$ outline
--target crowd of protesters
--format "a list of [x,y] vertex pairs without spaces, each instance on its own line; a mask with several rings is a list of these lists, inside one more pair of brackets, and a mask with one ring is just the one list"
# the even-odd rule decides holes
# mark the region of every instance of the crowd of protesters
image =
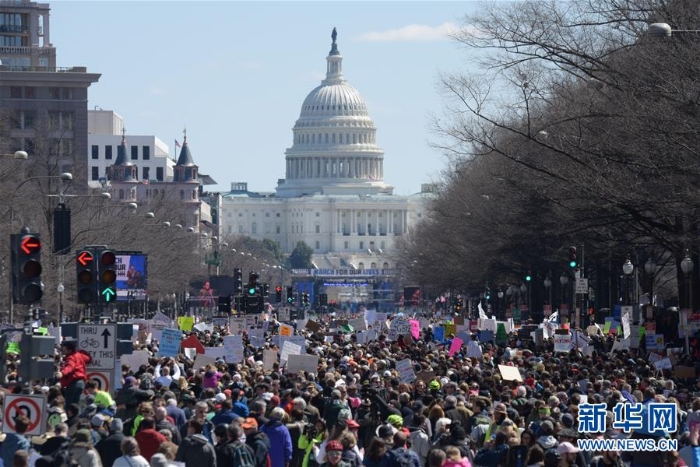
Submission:
[[[658,371],[641,350],[611,351],[615,336],[590,335],[593,353],[587,356],[575,349],[568,353],[555,353],[552,339],[545,339],[540,346],[513,331],[505,344],[479,343],[481,357],[467,357],[466,345],[450,356],[451,336],[435,343],[430,325],[418,337],[404,336],[391,342],[383,325],[378,338],[359,346],[355,332],[329,332],[330,324],[320,319],[321,331],[295,330],[306,337],[306,353],[319,356],[318,371],[292,375],[277,363],[265,369],[262,352],[274,347],[271,337],[277,333],[274,318],[267,326],[265,346],[252,347],[244,331],[245,361],[228,364],[222,359],[199,369],[182,353],[176,358],[159,358],[157,340],[134,347],[149,350],[150,360],[138,368],[122,367],[121,388],[111,394],[100,390],[94,381],[85,381],[89,357],[68,340],[61,344],[62,366],[51,386],[33,386],[32,392],[46,395],[48,409],[46,435],[25,436],[30,423],[23,415],[14,419],[15,433],[4,434],[0,448],[0,466],[81,466],[314,467],[558,467],[653,467],[700,466],[698,434],[700,427],[700,399],[695,377],[674,378],[671,370]],[[614,407],[619,403],[668,402],[677,405],[678,431],[664,435],[678,440],[678,450],[649,452],[583,451],[577,445],[579,439],[659,438],[646,433],[613,429]],[[606,406],[606,425],[597,434],[579,431],[579,406],[582,400]],[[221,346],[227,329],[215,328],[213,332],[190,332],[206,347]],[[416,379],[403,382],[395,363],[410,358]],[[518,368],[521,380],[503,380],[499,364]],[[12,372],[5,385],[5,393],[22,391]],[[695,366],[691,358],[683,356],[677,365]]]

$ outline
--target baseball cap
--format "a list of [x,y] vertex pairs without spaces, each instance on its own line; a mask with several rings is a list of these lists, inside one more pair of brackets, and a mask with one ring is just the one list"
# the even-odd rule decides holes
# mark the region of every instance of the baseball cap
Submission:
[[563,442],[559,444],[557,449],[560,454],[574,453],[578,453],[580,451],[579,448],[568,442]]
[[334,440],[331,441],[327,443],[326,450],[327,452],[334,451],[343,451],[343,447],[340,441]]
[[241,423],[241,427],[245,430],[254,429],[258,430],[258,424],[255,418],[245,418]]
[[346,421],[347,428],[352,429],[357,429],[361,426],[353,419],[350,419]]
[[215,397],[216,402],[222,402],[226,400],[226,395],[222,393],[217,393]]

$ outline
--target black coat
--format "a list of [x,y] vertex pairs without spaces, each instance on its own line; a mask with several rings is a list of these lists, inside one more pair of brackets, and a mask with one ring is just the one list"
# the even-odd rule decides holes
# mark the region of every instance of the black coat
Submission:
[[113,465],[117,458],[121,457],[123,455],[121,451],[121,443],[125,438],[124,434],[120,432],[116,432],[111,434],[106,438],[98,443],[95,447],[100,457],[103,466]]

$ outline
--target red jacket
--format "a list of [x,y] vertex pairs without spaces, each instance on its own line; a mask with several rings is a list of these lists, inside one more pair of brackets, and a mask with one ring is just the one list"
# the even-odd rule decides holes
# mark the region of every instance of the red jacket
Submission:
[[136,433],[135,438],[139,446],[141,456],[143,456],[146,460],[150,462],[151,458],[158,450],[161,444],[167,441],[166,437],[154,429],[148,428],[150,429],[141,429]]
[[85,381],[87,378],[86,369],[86,365],[92,361],[91,356],[86,352],[82,350],[78,350],[65,357],[64,364],[61,371],[62,375],[60,382],[61,386],[64,388],[68,386],[73,382],[79,380]]

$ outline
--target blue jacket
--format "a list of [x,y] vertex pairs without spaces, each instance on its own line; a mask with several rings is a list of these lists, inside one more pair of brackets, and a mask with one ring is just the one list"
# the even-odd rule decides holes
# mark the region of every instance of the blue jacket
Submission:
[[291,437],[289,431],[285,425],[281,423],[278,419],[272,418],[269,422],[263,425],[259,430],[267,435],[270,441],[271,448],[270,449],[271,467],[285,467],[286,463],[291,462],[293,450]]
[[239,418],[239,416],[235,414],[232,410],[224,410],[222,409],[210,420],[215,427],[221,424],[230,424],[235,420]]
[[14,433],[8,433],[0,448],[0,454],[5,466],[12,466],[14,455],[17,451],[23,450],[28,452],[30,447],[30,442],[25,436]]
[[233,405],[233,412],[240,417],[246,418],[249,417],[249,410],[248,406],[244,403],[242,401],[238,400]]

